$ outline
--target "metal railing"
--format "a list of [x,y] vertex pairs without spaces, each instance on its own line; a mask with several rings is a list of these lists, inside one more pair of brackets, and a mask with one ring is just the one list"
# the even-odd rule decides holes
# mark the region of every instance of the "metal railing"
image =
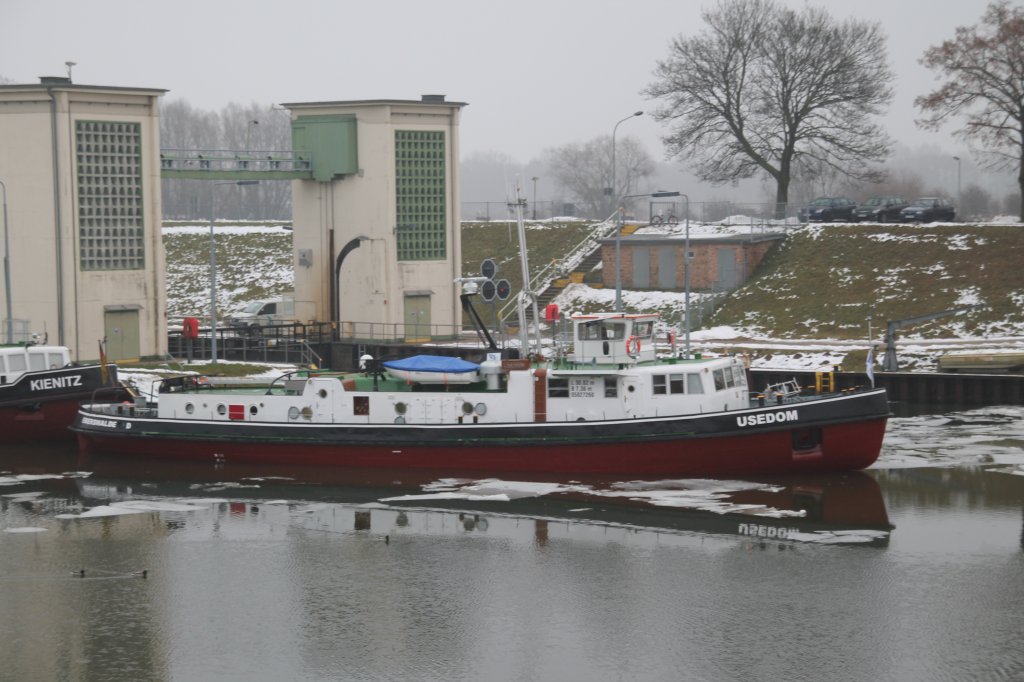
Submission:
[[[689,217],[691,221],[706,223],[718,223],[723,221],[740,222],[744,224],[776,226],[786,221],[775,218],[777,206],[775,202],[695,201],[689,204]],[[646,223],[659,219],[667,223],[685,221],[685,202],[636,200],[626,202],[626,221]],[[587,219],[586,212],[571,203],[543,201],[539,202],[528,202],[523,216],[527,220],[546,220],[557,217]],[[507,209],[507,201],[461,202],[461,220],[471,222],[476,221],[513,220]],[[792,201],[784,209],[785,216],[792,221],[798,217],[800,209],[806,205],[806,201]]]
[[161,170],[196,171],[310,171],[312,167],[311,153],[286,150],[255,151],[251,150],[207,150],[185,149],[160,149]]
[[[227,327],[216,329],[218,360],[235,360],[261,362],[277,362],[309,366],[313,364],[322,365],[322,357],[311,347],[311,342],[316,342],[316,335],[308,335],[304,324],[261,327],[252,331]],[[179,331],[168,332],[168,354],[177,358],[204,362],[212,358],[211,329],[201,328],[197,339],[188,339]]]
[[[30,328],[30,321],[25,319],[11,319],[3,318],[0,322],[0,343],[26,343],[33,340],[33,335]],[[12,334],[12,338],[8,340],[7,335],[8,325],[10,325]]]
[[[338,342],[359,345],[415,344],[478,349],[486,348],[486,344],[475,331],[459,325],[435,325],[346,321],[335,324],[326,322],[318,323],[264,326],[254,330],[230,328],[217,328],[218,360],[233,361],[275,362],[323,367],[325,347],[318,350],[313,347]],[[209,327],[199,329],[199,337],[191,340],[184,337],[180,331],[169,331],[168,336],[168,354],[174,358],[205,362],[213,356]],[[501,347],[507,345],[507,335],[492,330],[492,334]]]
[[[539,296],[557,279],[567,276],[589,255],[599,248],[599,242],[613,234],[619,225],[613,216],[600,223],[596,224],[590,234],[571,249],[564,257],[551,261],[531,277],[529,289]],[[510,297],[509,301],[498,311],[498,318],[504,322],[511,315],[517,304],[515,297]]]

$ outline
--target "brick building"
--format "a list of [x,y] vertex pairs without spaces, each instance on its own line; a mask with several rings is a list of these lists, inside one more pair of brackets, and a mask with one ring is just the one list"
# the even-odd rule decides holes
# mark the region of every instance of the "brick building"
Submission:
[[[712,237],[691,235],[689,242],[691,254],[690,287],[692,291],[725,291],[735,289],[748,279],[770,250],[786,236],[780,232]],[[631,235],[620,237],[622,288],[634,290],[681,290],[685,289],[684,268],[684,235]],[[602,278],[605,287],[616,287],[615,239],[602,240]]]

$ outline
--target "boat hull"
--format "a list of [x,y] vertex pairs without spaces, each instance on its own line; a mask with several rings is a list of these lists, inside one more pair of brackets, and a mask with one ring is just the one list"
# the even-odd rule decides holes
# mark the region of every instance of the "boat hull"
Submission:
[[594,422],[415,425],[407,424],[296,424],[208,421],[101,415],[80,410],[73,427],[82,453],[199,461],[237,462],[356,467],[497,470],[515,472],[650,474],[690,476],[815,473],[863,469],[878,458],[889,410],[883,389],[817,400],[712,414]]
[[116,367],[108,366],[107,382],[103,381],[101,366],[73,366],[28,373],[21,376],[18,381],[0,386],[0,443],[34,441],[73,440],[75,436],[69,429],[74,421],[81,402],[97,398],[97,392],[116,385]]

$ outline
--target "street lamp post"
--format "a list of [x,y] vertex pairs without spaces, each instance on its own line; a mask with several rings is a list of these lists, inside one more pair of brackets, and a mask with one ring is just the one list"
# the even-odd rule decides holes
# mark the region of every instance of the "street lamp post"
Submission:
[[689,218],[689,199],[687,194],[679,192],[656,192],[649,195],[656,198],[681,196],[685,201],[684,207],[685,217],[684,260],[684,302],[685,330],[684,357],[688,359],[690,355],[690,338],[691,326],[690,303],[690,263]]
[[621,232],[623,225],[622,209],[619,205],[619,198],[616,191],[616,137],[617,129],[620,124],[633,118],[643,115],[643,111],[637,111],[632,114],[618,121],[613,128],[611,155],[611,187],[607,193],[611,196],[617,215],[615,258],[616,258],[616,287],[615,308],[616,312],[622,312],[621,281]]
[[961,186],[961,160],[959,156],[955,156],[953,157],[957,164],[957,206],[956,210],[961,212],[962,217],[962,209]]
[[537,203],[537,182],[539,178],[536,176],[532,177],[533,187],[533,202],[532,219],[535,220],[537,219],[537,214],[536,209]]
[[260,184],[258,180],[241,180],[236,181],[212,182],[210,193],[211,204],[210,225],[210,271],[211,275],[210,300],[211,340],[211,364],[217,364],[217,286],[215,240],[214,228],[215,218],[215,191],[216,186],[230,185],[243,186]]
[[621,261],[621,233],[623,226],[622,210],[620,206],[616,211],[616,219],[617,223],[615,232],[616,236],[615,245],[615,261],[616,265],[615,278],[616,287],[615,300],[615,312],[623,313],[622,298]]
[[643,115],[643,111],[637,111],[632,114],[618,121],[613,128],[611,156],[611,186],[609,194],[617,207],[618,197],[616,187],[616,137],[617,129],[620,124],[633,118],[638,117]]
[[252,126],[260,124],[258,120],[253,119],[247,122],[246,149],[247,152],[251,151],[251,138]]
[[8,230],[7,205],[7,196],[6,185],[0,180],[0,188],[3,192],[3,205],[2,209],[4,233],[4,281],[5,289],[7,321],[6,326],[6,343],[10,344],[13,343],[13,324],[12,301],[10,266],[10,252]]
[[690,252],[689,229],[689,199],[687,194],[681,194],[685,200],[685,229],[684,252],[684,286],[685,290],[684,299],[685,321],[685,341],[684,350],[686,359],[690,359],[690,339],[691,325],[690,302],[690,272],[689,272],[691,256]]

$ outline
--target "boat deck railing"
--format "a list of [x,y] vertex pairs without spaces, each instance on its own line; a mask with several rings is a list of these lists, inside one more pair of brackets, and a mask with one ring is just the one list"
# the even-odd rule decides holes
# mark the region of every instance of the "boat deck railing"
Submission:
[[83,406],[83,409],[89,413],[101,416],[136,417],[145,418],[158,416],[158,411],[156,407],[148,404],[132,403],[93,403]]

